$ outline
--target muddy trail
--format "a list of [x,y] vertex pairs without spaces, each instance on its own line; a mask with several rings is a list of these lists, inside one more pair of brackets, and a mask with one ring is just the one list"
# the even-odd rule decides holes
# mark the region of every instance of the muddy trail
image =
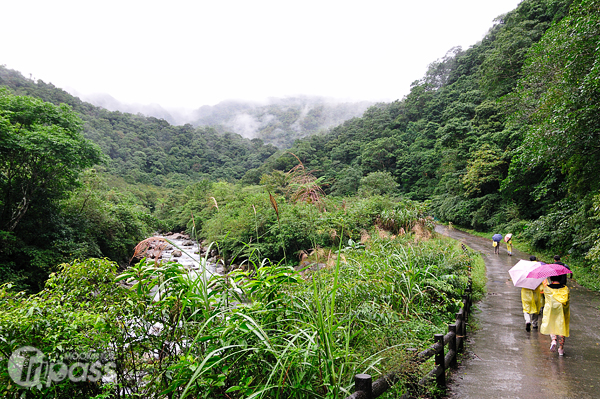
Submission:
[[550,352],[550,337],[534,329],[526,333],[520,297],[520,289],[513,286],[507,271],[521,259],[529,259],[529,255],[516,250],[509,257],[504,244],[499,255],[494,254],[490,239],[486,239],[440,225],[435,230],[460,241],[483,255],[487,270],[487,296],[477,304],[471,320],[478,328],[469,336],[465,354],[458,369],[451,377],[448,386],[448,399],[472,399],[495,398],[525,399],[550,398],[555,399],[600,398],[600,294],[583,288],[575,282],[576,277],[568,282],[571,292],[571,308],[570,337],[566,338],[564,357],[559,357],[556,352]]

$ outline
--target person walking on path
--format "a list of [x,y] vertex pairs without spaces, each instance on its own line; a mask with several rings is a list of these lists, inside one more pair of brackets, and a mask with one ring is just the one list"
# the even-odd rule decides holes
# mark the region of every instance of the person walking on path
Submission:
[[512,256],[512,234],[510,233],[504,237],[507,247],[507,251],[509,256]]
[[[536,329],[538,328],[538,316],[542,308],[542,284],[534,289],[524,288],[521,289],[521,298],[524,316],[526,324],[526,331],[530,333],[531,328]],[[530,261],[535,261],[538,259],[534,256],[530,256]]]
[[[571,270],[570,267],[562,262],[560,256],[558,255],[554,255],[553,260],[554,258],[554,263],[557,264],[564,266],[570,270]],[[573,276],[572,272],[570,275],[569,273],[569,278],[572,278]],[[566,277],[565,279],[565,285],[566,283]]]
[[503,238],[501,234],[497,233],[495,234],[494,234],[492,238],[493,242],[494,250],[494,254],[499,254],[500,248],[500,243],[502,239]]
[[[564,350],[565,338],[569,337],[570,323],[570,295],[569,288],[566,286],[567,282],[567,274],[561,274],[563,275],[553,276],[544,281],[544,289],[545,303],[542,324],[540,331],[543,334],[551,336],[551,342],[550,351],[556,351],[558,344],[558,352],[560,356],[564,356]],[[554,261],[560,261],[560,257],[555,254]],[[563,264],[564,267],[569,267]]]

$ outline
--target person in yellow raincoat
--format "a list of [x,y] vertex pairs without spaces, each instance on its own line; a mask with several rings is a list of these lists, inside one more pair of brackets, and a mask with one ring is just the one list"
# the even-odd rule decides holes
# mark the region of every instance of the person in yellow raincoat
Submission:
[[534,290],[526,288],[522,288],[521,292],[521,296],[524,316],[526,324],[526,331],[529,332],[532,327],[537,330],[538,326],[538,317],[539,313],[542,308],[542,295],[541,290],[542,284],[541,284]]
[[[544,287],[542,283],[539,287],[538,285],[540,300],[540,306],[538,307],[539,311],[539,315],[542,315],[543,318],[543,312],[545,304],[545,298],[543,288]],[[530,257],[530,261],[537,261],[537,257],[533,255],[531,256]]]
[[543,282],[544,288],[545,303],[542,324],[540,330],[542,334],[550,335],[552,340],[550,348],[551,351],[556,351],[558,343],[558,352],[560,356],[564,356],[564,350],[565,338],[569,336],[570,312],[570,298],[569,289],[566,285],[567,281],[567,275],[562,275],[550,277]]
[[507,251],[509,256],[512,256],[512,233],[508,233],[504,238],[505,241],[507,246]]

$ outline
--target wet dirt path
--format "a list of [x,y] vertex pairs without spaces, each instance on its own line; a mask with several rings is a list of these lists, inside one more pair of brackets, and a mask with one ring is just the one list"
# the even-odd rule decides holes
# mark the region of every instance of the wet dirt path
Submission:
[[508,256],[505,244],[499,255],[495,255],[490,240],[438,225],[435,231],[456,239],[482,254],[486,264],[488,281],[486,297],[476,305],[471,321],[477,323],[479,329],[468,337],[467,350],[461,364],[450,380],[447,399],[479,399],[490,398],[525,399],[550,398],[555,399],[600,398],[600,294],[586,289],[570,279],[568,284],[571,290],[571,308],[570,337],[566,338],[564,357],[559,357],[557,353],[549,351],[550,337],[535,330],[526,333],[520,297],[520,288],[514,288],[507,271],[521,259],[529,259],[529,255],[515,250],[513,256]]

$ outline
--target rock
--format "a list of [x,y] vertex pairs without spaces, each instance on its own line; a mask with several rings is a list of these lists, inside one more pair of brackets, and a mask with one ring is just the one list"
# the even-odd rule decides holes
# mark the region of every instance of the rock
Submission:
[[311,262],[307,260],[303,260],[299,265],[294,267],[294,268],[296,271],[300,271],[300,270],[304,269],[311,264]]
[[182,252],[180,250],[176,250],[172,252],[172,256],[175,257],[180,257],[182,256]]
[[186,241],[184,241],[182,245],[185,246],[192,246],[195,244],[190,240]]

